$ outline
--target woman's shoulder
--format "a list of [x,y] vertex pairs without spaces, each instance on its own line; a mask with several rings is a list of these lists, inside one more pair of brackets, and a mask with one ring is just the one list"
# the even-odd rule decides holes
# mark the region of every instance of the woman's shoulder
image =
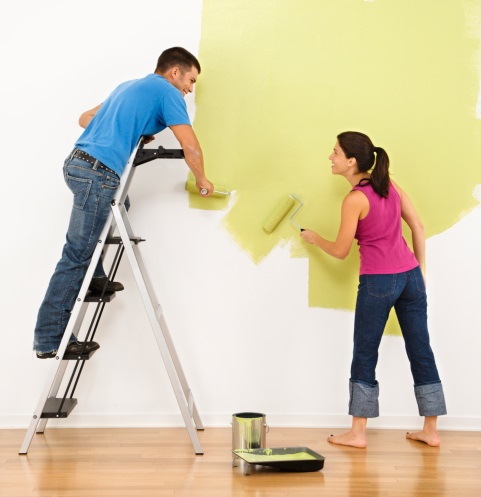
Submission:
[[369,196],[367,195],[367,191],[360,189],[352,189],[345,197],[343,203],[348,206],[362,206],[369,202]]
[[392,188],[399,196],[400,197],[402,197],[403,191],[401,187],[393,181],[391,179],[390,183]]

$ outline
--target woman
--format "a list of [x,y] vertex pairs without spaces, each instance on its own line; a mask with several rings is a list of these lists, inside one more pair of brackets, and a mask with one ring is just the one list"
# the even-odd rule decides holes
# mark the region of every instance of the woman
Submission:
[[[301,230],[301,236],[306,242],[314,244],[330,255],[343,260],[348,255],[354,238],[358,240],[360,255],[360,278],[355,314],[354,347],[351,369],[349,413],[352,417],[352,428],[343,434],[327,437],[330,443],[366,448],[366,419],[379,416],[379,386],[375,374],[379,346],[390,311],[394,307],[400,324],[414,380],[414,391],[420,415],[425,417],[422,431],[406,434],[407,438],[420,441],[432,446],[440,446],[436,416],[446,414],[443,390],[430,345],[427,324],[427,305],[425,287],[425,239],[423,226],[407,194],[389,178],[389,155],[381,148],[375,147],[367,135],[357,132],[346,132],[339,134],[333,152],[329,158],[332,164],[332,173],[344,176],[352,187],[342,203],[341,222],[336,241],[329,241],[310,230]],[[409,248],[402,236],[401,217],[411,229],[414,254]]]

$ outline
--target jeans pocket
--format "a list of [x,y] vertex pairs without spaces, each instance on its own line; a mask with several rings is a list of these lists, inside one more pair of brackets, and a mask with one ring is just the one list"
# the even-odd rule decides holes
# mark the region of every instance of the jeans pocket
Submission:
[[415,280],[417,291],[421,293],[425,293],[426,289],[423,276],[419,266],[411,271]]
[[75,208],[83,209],[86,203],[92,187],[92,180],[87,178],[83,178],[77,177],[71,175],[67,172],[65,172],[65,180],[69,188],[74,195],[73,204]]
[[102,180],[101,188],[104,189],[111,190],[115,190],[119,187],[120,181],[118,177],[114,175],[107,173]]
[[369,274],[365,275],[367,283],[368,294],[373,297],[382,298],[390,296],[394,294],[396,285],[396,274],[377,274],[373,275]]

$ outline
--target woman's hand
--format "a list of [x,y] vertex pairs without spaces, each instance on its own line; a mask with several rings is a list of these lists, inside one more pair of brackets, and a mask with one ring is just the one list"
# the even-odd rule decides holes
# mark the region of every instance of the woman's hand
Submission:
[[315,232],[311,230],[307,229],[303,229],[300,233],[300,237],[305,241],[311,244],[315,244],[317,238],[318,240],[319,236],[316,232]]

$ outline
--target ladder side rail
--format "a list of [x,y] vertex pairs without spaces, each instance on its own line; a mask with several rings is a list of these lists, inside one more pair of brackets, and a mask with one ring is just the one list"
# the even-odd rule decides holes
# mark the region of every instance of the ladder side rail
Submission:
[[[68,365],[68,361],[61,361],[62,365],[57,374],[49,394],[48,398],[56,398],[59,388],[60,390],[61,383],[65,374],[66,369]],[[72,330],[72,333],[77,336],[79,329],[88,308],[88,303],[84,301],[76,324],[76,328]],[[36,433],[43,433],[49,418],[41,418],[37,427]]]
[[[82,298],[81,296],[83,287],[87,280],[89,285],[92,278],[93,274],[88,278],[88,273],[96,268],[98,261],[101,256],[106,254],[105,245],[106,238],[113,233],[115,229],[112,211],[109,214],[108,219],[103,229],[99,242],[102,246],[100,257],[95,261],[93,256],[90,264],[77,300],[80,298],[85,299],[85,294]],[[122,174],[122,177],[114,199],[125,198],[127,194],[127,190],[132,179],[133,173],[132,164],[137,152],[138,144],[133,152],[125,169],[126,174]],[[60,413],[70,388],[73,382],[73,387],[70,398],[72,398],[76,388],[85,364],[85,360],[77,360],[66,388],[65,393],[59,406]],[[106,289],[104,288],[101,294],[101,300],[98,304],[86,335],[86,340],[93,340],[96,331],[106,303],[102,301]],[[112,273],[114,266],[116,271],[120,262],[119,254],[123,253],[123,249],[119,246],[116,252],[110,273]],[[79,321],[80,326],[84,318]],[[75,376],[78,369],[77,377]]]
[[112,210],[120,235],[124,243],[126,252],[145,308],[165,366],[186,427],[190,436],[196,454],[203,454],[203,452],[188,407],[187,400],[168,347],[158,320],[154,303],[151,299],[134,251],[134,249],[130,241],[131,235],[128,231],[119,208],[117,205],[113,205]]
[[[158,308],[160,313],[162,312],[161,307],[156,296],[153,286],[140,254],[139,246],[135,245],[134,244],[133,248],[135,252],[138,256],[136,260],[139,271],[140,269],[141,276],[147,288],[150,298],[151,302],[157,312]],[[129,238],[129,240],[135,236],[133,231],[127,211],[124,207],[119,207],[118,214]],[[133,246],[130,242],[128,246]]]
[[[48,398],[55,398],[59,389],[66,370],[68,366],[68,361],[59,361],[63,364],[60,365],[59,371],[55,380]],[[43,433],[46,427],[49,418],[41,418],[39,421],[37,426],[35,430],[36,433]]]
[[44,389],[41,394],[35,409],[28,429],[20,450],[19,454],[26,454],[48,398],[51,397],[55,386],[56,391],[62,380],[65,369],[61,368],[62,363],[62,359],[72,334],[76,336],[74,331],[78,332],[81,322],[85,313],[83,306],[87,291],[89,286],[97,264],[101,256],[107,234],[113,221],[113,217],[112,212],[110,212],[94,252],[69,319],[68,323],[59,346],[56,356],[48,374]]
[[120,179],[120,184],[115,196],[112,202],[118,205],[124,205],[135,171],[133,164],[139,145],[134,149],[134,151],[130,158]]
[[[32,438],[35,433],[43,433],[49,418],[40,418],[36,413],[39,408],[37,405],[37,409],[34,414],[28,429],[21,448],[18,454],[26,454]],[[65,373],[65,371],[68,365],[67,361],[60,361],[60,367],[55,377],[46,400],[41,408],[43,413],[43,408],[49,397],[50,398],[55,398],[59,389]],[[87,303],[84,302],[80,312],[80,323],[87,310]],[[78,325],[76,330],[73,331],[78,333]]]
[[[87,338],[91,333],[90,340],[94,339],[99,324],[105,308],[106,302],[101,300],[98,304],[87,333]],[[77,359],[76,366],[81,362],[81,364],[77,375],[74,381],[72,389],[69,398],[73,398],[76,389],[85,364],[85,359]],[[66,390],[65,397],[72,382],[70,381],[68,385]],[[62,404],[59,408],[59,412],[61,410]],[[74,373],[72,375],[71,381],[73,379]],[[102,295],[105,293],[103,291]]]
[[171,336],[165,317],[163,313],[159,317],[159,324],[163,332],[164,338],[171,355],[179,377],[185,396],[187,399],[190,411],[193,418],[197,430],[204,430],[204,427],[194,400],[193,394],[189,386]]
[[[66,388],[57,412],[60,414],[63,406],[67,397],[72,398],[74,394],[85,364],[85,359],[78,358],[76,361]],[[105,288],[101,295],[100,300],[97,304],[94,314],[85,337],[85,341],[91,341],[93,340],[105,307],[106,303],[103,299],[105,292]],[[69,390],[72,385],[72,391]]]
[[[73,397],[85,365],[85,360],[77,359],[69,381],[66,387],[64,395],[57,411],[60,413],[68,395],[70,399]],[[101,293],[87,332],[85,337],[85,341],[90,341],[94,339],[99,323],[104,311],[106,303],[104,300],[104,296],[106,292],[106,285]],[[112,281],[118,268],[123,252],[123,245],[118,245],[111,267],[109,271],[108,279]],[[109,231],[109,233],[112,232],[112,225]],[[69,390],[72,385],[72,388],[69,395]],[[83,318],[79,321],[83,323]],[[103,253],[105,255],[105,247]]]
[[[66,369],[62,367],[62,358],[64,354],[72,333],[79,330],[85,311],[82,312],[85,297],[97,264],[102,254],[106,239],[109,233],[113,233],[113,222],[114,220],[112,210],[109,214],[101,234],[85,276],[75,303],[68,323],[57,352],[57,355],[47,377],[47,381],[39,399],[19,452],[19,454],[27,454],[32,439],[36,429],[41,419],[42,412],[48,399],[55,389],[57,392]],[[135,148],[120,179],[120,183],[115,198],[117,199],[125,199],[131,180],[132,165],[141,141]],[[46,422],[42,422],[42,429],[44,429]]]
[[119,244],[116,251],[111,267],[108,274],[108,280],[110,281],[114,281],[116,275],[124,252],[124,249],[123,244]]
[[[179,358],[170,333],[168,325],[163,314],[163,312],[143,261],[140,250],[138,246],[131,247],[136,255],[136,261],[145,284],[152,304],[155,310],[157,319],[161,326],[165,340],[182,386],[185,397],[193,407],[192,412],[197,430],[203,430],[204,428],[195,404],[193,401],[193,394],[189,386]],[[133,237],[134,235],[126,209],[118,209],[129,237]]]

